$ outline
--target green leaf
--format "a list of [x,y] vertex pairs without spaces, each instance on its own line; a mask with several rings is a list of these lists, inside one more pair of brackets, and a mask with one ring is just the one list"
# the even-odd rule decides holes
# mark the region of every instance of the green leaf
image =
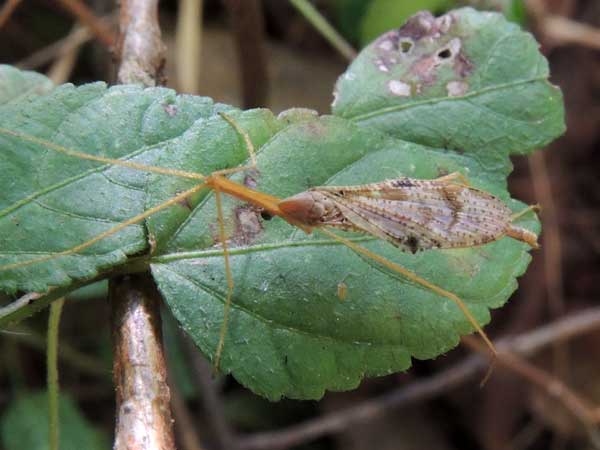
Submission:
[[361,43],[365,45],[383,33],[403,23],[414,14],[420,11],[425,10],[436,12],[443,12],[451,6],[453,0],[413,0],[409,2],[405,1],[389,0],[372,0],[369,4],[360,26]]
[[399,29],[385,34],[362,51],[343,76],[338,80],[333,111],[337,115],[380,130],[407,141],[464,152],[474,152],[477,157],[490,160],[490,167],[499,164],[507,153],[527,153],[546,144],[564,131],[564,112],[560,90],[548,82],[548,63],[538,51],[538,44],[530,34],[520,30],[517,25],[507,22],[501,14],[477,12],[469,7],[450,12],[436,19],[428,13],[419,13]]
[[[500,197],[516,212],[525,206],[509,197],[505,179],[511,169],[509,153],[526,152],[559,135],[563,131],[561,93],[547,83],[547,65],[531,38],[497,15],[465,9],[453,12],[451,20],[421,15],[402,29],[413,38],[412,51],[403,57],[394,53],[406,47],[390,33],[366,49],[339,80],[335,116],[319,116],[295,109],[276,118],[266,110],[237,111],[197,97],[177,96],[170,90],[95,85],[57,88],[45,97],[0,108],[0,122],[15,131],[32,134],[76,150],[205,174],[244,163],[248,156],[243,140],[216,112],[226,110],[249,134],[259,152],[257,169],[231,177],[238,182],[281,198],[323,184],[350,185],[406,176],[429,179],[459,170],[476,186]],[[430,359],[454,347],[472,327],[454,303],[408,281],[319,233],[307,235],[278,218],[264,220],[257,208],[225,196],[224,216],[235,286],[221,369],[264,397],[320,398],[325,391],[356,388],[363,377],[387,374],[410,367],[411,358]],[[81,252],[11,271],[0,271],[0,289],[8,292],[55,289],[33,304],[45,304],[61,292],[115,273],[150,269],[177,321],[207,356],[213,358],[222,324],[227,287],[222,246],[219,242],[214,196],[205,191]],[[116,224],[193,186],[196,181],[135,171],[67,157],[19,138],[0,136],[0,186],[0,264],[22,260],[77,245]],[[481,324],[489,321],[489,309],[501,306],[516,288],[516,278],[525,270],[530,259],[526,245],[508,238],[480,247],[407,254],[372,237],[351,236],[366,247],[461,297]],[[430,85],[410,67],[440,53],[440,45],[451,50],[451,65],[440,64],[428,72]],[[390,81],[421,83],[421,90],[407,97],[388,94]],[[433,22],[441,31],[436,39],[418,39],[422,18]],[[461,96],[448,96],[450,81],[466,82],[470,88]],[[0,325],[31,312],[26,306],[0,318]],[[539,232],[539,222],[529,214],[518,224]],[[336,296],[339,282],[347,285],[347,297],[343,302]],[[378,65],[402,58],[385,73]],[[470,70],[456,72],[454,64],[466,64]]]
[[10,66],[0,64],[0,106],[13,100],[18,101],[24,97],[40,95],[49,92],[54,86],[51,80],[43,75],[29,71],[22,71]]
[[[0,433],[2,445],[5,450],[45,450],[49,448],[48,415],[48,401],[46,392],[24,394],[11,403],[0,420]],[[62,395],[60,401],[59,411],[60,423],[60,450],[98,450],[110,448],[107,437],[96,430],[92,426],[82,414],[75,403],[68,396]]]

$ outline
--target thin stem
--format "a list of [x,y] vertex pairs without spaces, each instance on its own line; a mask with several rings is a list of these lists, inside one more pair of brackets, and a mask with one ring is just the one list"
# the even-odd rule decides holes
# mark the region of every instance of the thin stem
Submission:
[[58,0],[59,4],[77,18],[79,22],[88,28],[93,33],[97,40],[110,50],[112,49],[115,44],[115,37],[113,32],[106,23],[98,18],[86,4],[79,0]]
[[[109,284],[112,318],[112,329],[114,353],[114,378],[117,395],[117,403],[114,450],[147,449],[175,450],[175,443],[166,365],[162,342],[160,308],[160,295],[150,276],[145,274],[121,278],[111,279]],[[163,72],[165,47],[162,41],[158,18],[158,0],[121,0],[119,22],[121,35],[119,53],[121,59],[118,71],[118,82],[140,84],[146,87],[164,84]],[[197,191],[203,188],[201,184],[187,192]],[[169,201],[155,207],[163,209]]]
[[[75,369],[89,375],[102,378],[108,378],[110,375],[110,368],[97,358],[95,358],[70,346],[67,342],[63,342],[58,353],[58,357],[62,363],[72,366]],[[35,330],[20,325],[18,328],[12,328],[6,336],[6,338],[22,344],[33,349],[46,352],[47,348],[47,338]]]
[[[536,198],[544,205],[542,212],[544,227],[544,245],[542,250],[544,266],[545,286],[551,317],[556,318],[564,316],[566,307],[563,295],[564,289],[562,263],[562,246],[560,229],[558,217],[559,215],[552,189],[552,184],[544,152],[538,151],[531,155],[528,159]],[[569,368],[569,353],[568,348],[564,343],[558,342],[554,345],[554,369],[563,378],[568,378]]]
[[[405,385],[380,396],[366,401],[344,410],[338,411],[275,431],[255,433],[239,439],[238,447],[243,450],[271,450],[287,448],[311,441],[324,435],[342,432],[353,426],[378,418],[393,409],[409,406],[448,392],[469,380],[485,367],[485,360],[479,355],[467,357],[461,362],[432,376]],[[600,328],[600,308],[591,308],[515,337],[497,340],[497,345],[501,352],[515,352],[525,356],[530,356],[554,342],[571,338]]]
[[305,17],[338,52],[348,60],[351,61],[358,55],[352,47],[308,0],[289,0],[292,5]]
[[0,29],[7,23],[17,7],[21,2],[23,0],[8,0],[2,7],[0,10]]
[[175,62],[177,66],[176,74],[177,78],[178,91],[183,93],[198,94],[200,90],[201,56],[203,19],[202,15],[203,9],[203,0],[180,0],[177,21],[175,41]]
[[51,304],[48,325],[47,348],[47,373],[49,420],[49,446],[50,450],[59,450],[60,423],[59,412],[59,390],[58,367],[57,361],[58,359],[59,329],[60,319],[64,303],[64,298],[61,298]]
[[223,0],[228,11],[235,38],[238,60],[238,68],[241,78],[243,104],[245,108],[265,106],[267,100],[269,80],[267,66],[267,56],[264,33],[264,23],[261,5],[261,0]]
[[174,450],[173,423],[170,406],[170,394],[167,382],[167,372],[162,344],[161,323],[159,311],[160,297],[150,275],[142,274],[110,280],[110,301],[112,317],[112,324],[114,364],[114,380],[116,388],[116,417],[114,450],[149,449]]

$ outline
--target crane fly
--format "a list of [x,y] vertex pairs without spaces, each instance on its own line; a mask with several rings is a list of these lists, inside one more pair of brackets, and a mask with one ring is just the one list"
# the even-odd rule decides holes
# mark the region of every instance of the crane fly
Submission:
[[[526,243],[533,248],[538,248],[537,235],[512,223],[517,218],[536,207],[532,205],[516,215],[498,198],[484,191],[471,187],[463,175],[457,172],[431,180],[400,178],[356,186],[327,186],[317,187],[284,199],[260,192],[230,180],[227,175],[256,168],[256,159],[253,145],[247,133],[228,115],[220,113],[221,117],[232,126],[244,141],[250,157],[249,165],[214,172],[207,176],[198,173],[141,164],[125,160],[107,158],[72,150],[42,139],[16,131],[0,128],[0,134],[15,137],[72,157],[149,172],[196,180],[198,184],[78,245],[62,251],[19,262],[0,265],[1,272],[41,263],[62,256],[73,255],[116,233],[188,198],[204,189],[212,189],[215,196],[219,237],[223,252],[227,289],[223,320],[213,363],[218,370],[226,336],[228,314],[231,307],[234,284],[223,217],[222,194],[227,194],[260,208],[266,216],[277,216],[308,233],[318,230],[359,254],[376,262],[411,281],[455,303],[495,356],[495,347],[465,304],[458,296],[420,277],[415,273],[328,229],[329,228],[366,233],[411,253],[431,249],[443,249],[478,246],[507,236]],[[339,298],[346,298],[345,288]]]

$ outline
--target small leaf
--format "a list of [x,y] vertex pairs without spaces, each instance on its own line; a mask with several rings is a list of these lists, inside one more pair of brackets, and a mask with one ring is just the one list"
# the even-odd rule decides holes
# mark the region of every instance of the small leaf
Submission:
[[450,12],[436,19],[429,13],[419,13],[398,29],[383,35],[362,51],[343,76],[338,80],[333,110],[335,114],[411,142],[463,152],[473,152],[492,167],[510,153],[527,153],[546,144],[565,130],[561,91],[548,82],[548,63],[538,51],[538,44],[530,34],[522,31],[498,13],[480,13],[468,7]]
[[[5,450],[47,450],[49,446],[48,400],[46,392],[24,394],[11,403],[0,420],[0,433],[2,445]],[[59,414],[60,420],[60,450],[100,450],[109,448],[108,438],[93,428],[75,404],[68,396],[64,395],[60,398]]]

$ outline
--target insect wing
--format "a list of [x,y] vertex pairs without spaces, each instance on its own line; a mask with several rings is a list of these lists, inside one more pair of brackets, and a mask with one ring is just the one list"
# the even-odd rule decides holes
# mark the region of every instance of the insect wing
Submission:
[[485,192],[462,185],[432,180],[426,181],[403,178],[379,183],[351,187],[325,188],[321,191],[336,201],[347,220],[357,227],[378,237],[383,238],[402,249],[414,252],[424,249],[464,247],[483,244],[498,239],[504,235],[510,223],[510,210],[497,198]]

